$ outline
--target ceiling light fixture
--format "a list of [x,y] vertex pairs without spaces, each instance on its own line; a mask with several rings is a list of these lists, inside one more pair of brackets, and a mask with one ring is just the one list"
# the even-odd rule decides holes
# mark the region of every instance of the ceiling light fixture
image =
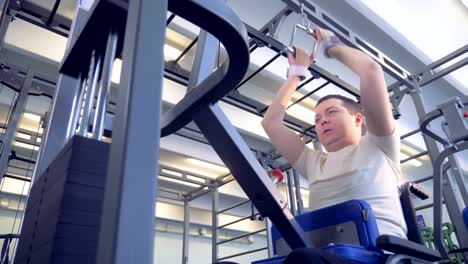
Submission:
[[207,162],[192,158],[187,158],[187,161],[192,164],[195,165],[209,169],[214,170],[221,171],[219,172],[229,173],[229,171],[226,167],[217,165],[212,163]]
[[41,120],[41,116],[35,114],[29,113],[24,113],[23,115],[24,117],[33,121],[38,122]]

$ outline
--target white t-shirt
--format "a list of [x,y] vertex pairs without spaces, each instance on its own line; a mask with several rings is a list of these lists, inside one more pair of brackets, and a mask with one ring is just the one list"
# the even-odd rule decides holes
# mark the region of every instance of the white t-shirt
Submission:
[[309,181],[309,209],[314,210],[336,204],[353,199],[361,199],[369,203],[374,213],[380,234],[394,235],[406,239],[407,229],[403,214],[399,197],[399,190],[401,173],[399,156],[400,148],[400,139],[398,133],[394,132],[391,136],[378,137],[369,133],[361,139],[360,144],[347,146],[335,152],[325,153],[305,147],[294,167]]

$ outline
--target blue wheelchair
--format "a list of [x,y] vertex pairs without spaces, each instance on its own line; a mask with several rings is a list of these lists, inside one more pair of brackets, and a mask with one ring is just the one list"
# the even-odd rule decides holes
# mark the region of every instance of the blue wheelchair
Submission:
[[[296,220],[305,232],[305,237],[316,247],[347,259],[357,264],[398,263],[431,263],[442,259],[439,252],[424,246],[418,227],[411,196],[413,194],[424,200],[429,196],[414,183],[407,183],[402,186],[402,190],[400,198],[406,223],[408,227],[408,240],[403,239],[389,235],[379,235],[375,217],[369,204],[361,200],[353,200],[296,216]],[[273,252],[277,257],[256,261],[251,264],[281,264],[291,250],[277,228],[272,226],[272,235]],[[309,263],[305,259],[303,263]]]

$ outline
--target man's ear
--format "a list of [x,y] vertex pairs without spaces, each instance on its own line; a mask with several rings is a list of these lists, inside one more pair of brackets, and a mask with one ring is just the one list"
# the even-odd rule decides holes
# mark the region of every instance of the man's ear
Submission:
[[355,122],[356,126],[358,126],[362,127],[364,122],[364,115],[363,117],[362,113],[356,113],[355,116]]

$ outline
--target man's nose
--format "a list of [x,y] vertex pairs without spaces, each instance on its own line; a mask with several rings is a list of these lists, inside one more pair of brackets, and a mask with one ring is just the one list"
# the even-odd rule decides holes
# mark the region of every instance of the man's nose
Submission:
[[322,126],[329,123],[329,122],[326,118],[322,118],[321,122],[320,123],[321,127]]

